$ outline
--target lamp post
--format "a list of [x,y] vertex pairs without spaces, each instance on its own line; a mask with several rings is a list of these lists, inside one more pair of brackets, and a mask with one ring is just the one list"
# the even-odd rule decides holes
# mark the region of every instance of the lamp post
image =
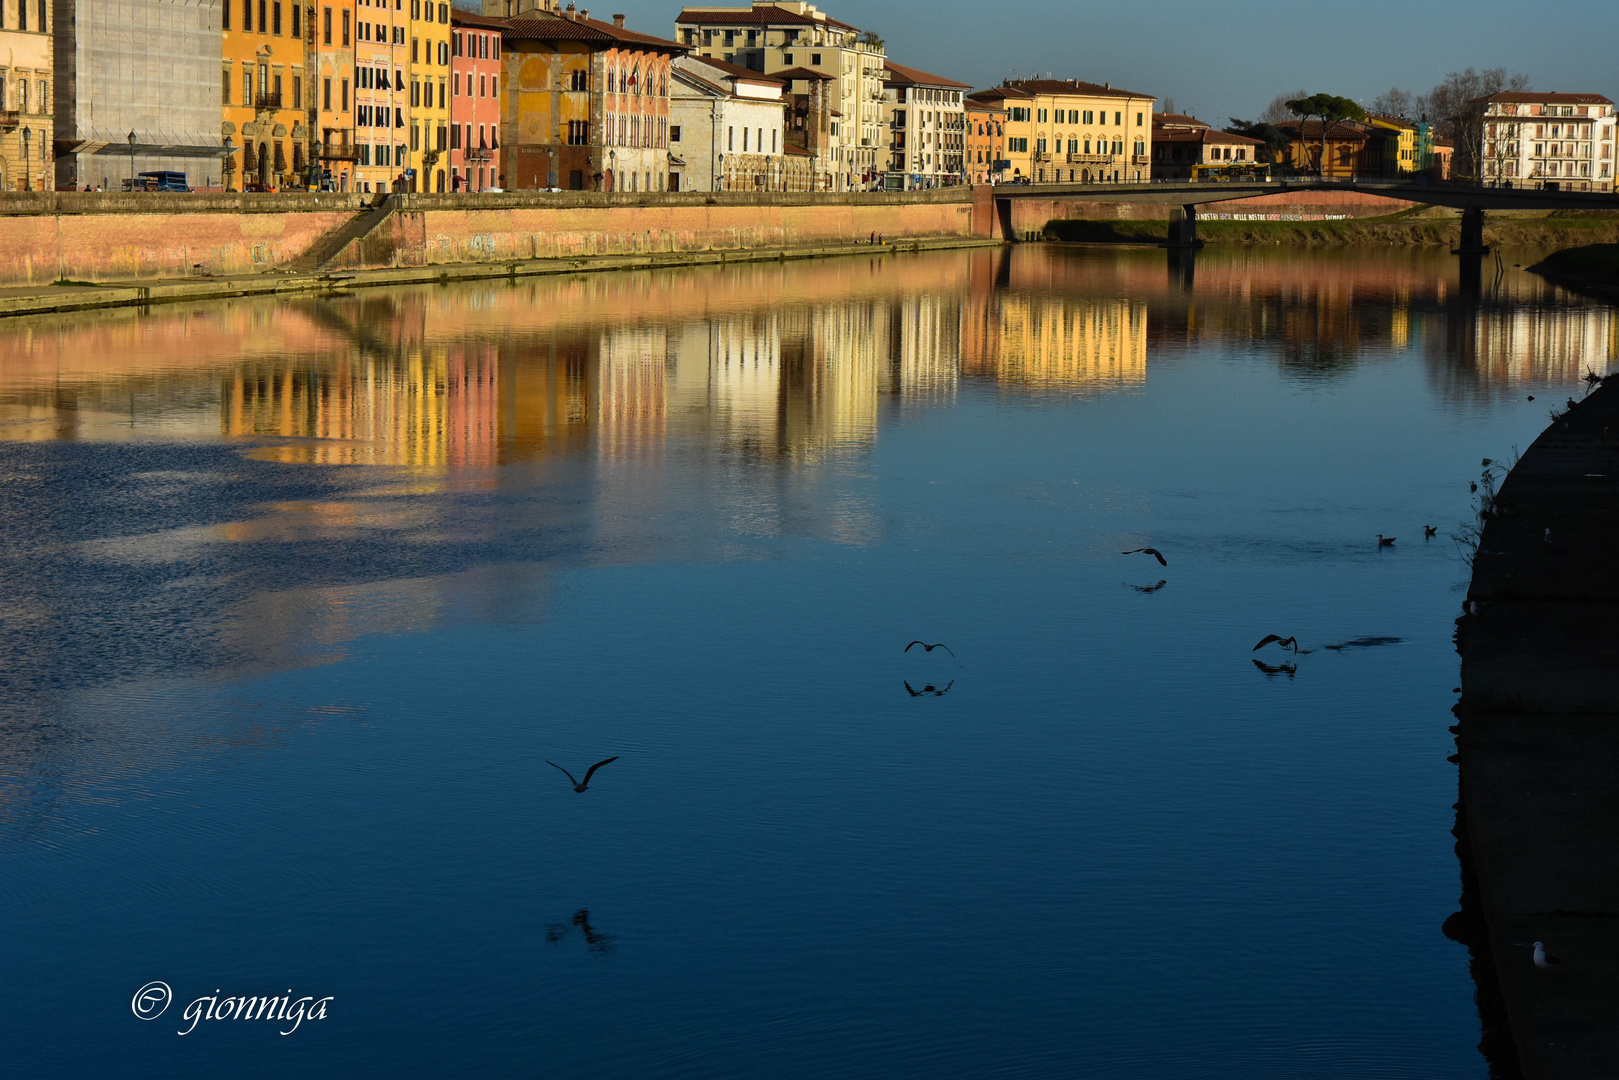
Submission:
[[32,132],[29,128],[25,127],[21,131],[22,141],[22,155],[25,166],[25,191],[31,191],[31,171],[30,144]]
[[618,190],[617,186],[616,165],[616,149],[609,150],[609,173],[611,189],[615,194]]
[[133,194],[135,190],[135,151],[137,143],[137,134],[133,129],[127,137],[130,150],[130,190]]

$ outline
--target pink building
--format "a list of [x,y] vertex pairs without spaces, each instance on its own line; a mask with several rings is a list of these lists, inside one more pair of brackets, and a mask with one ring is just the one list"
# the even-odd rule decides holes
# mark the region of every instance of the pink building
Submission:
[[499,145],[501,74],[501,21],[452,9],[451,78],[449,165],[452,191],[473,192],[505,186]]

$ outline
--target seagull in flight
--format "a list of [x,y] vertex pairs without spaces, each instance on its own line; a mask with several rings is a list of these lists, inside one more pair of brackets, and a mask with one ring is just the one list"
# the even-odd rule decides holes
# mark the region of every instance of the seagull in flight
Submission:
[[920,640],[912,640],[903,651],[908,653],[911,648],[918,644],[922,644],[926,652],[930,652],[937,648],[944,648],[953,658],[955,654],[943,643],[928,644]]
[[1273,642],[1284,648],[1291,647],[1296,655],[1299,651],[1295,635],[1284,638],[1276,634],[1270,634],[1265,637],[1251,650],[1256,651]]
[[618,754],[591,766],[586,774],[583,782],[579,782],[564,768],[549,760],[546,762],[564,773],[573,785],[573,790],[578,793],[584,793],[587,789],[593,775],[601,767],[614,761],[618,760]]
[[1150,547],[1144,547],[1122,552],[1124,555],[1139,553],[1146,553],[1156,558],[1162,566],[1167,566],[1167,562],[1164,557],[1157,549]]
[[1549,969],[1560,964],[1560,959],[1546,950],[1542,942],[1536,940],[1533,944],[1533,960],[1536,967],[1542,969]]

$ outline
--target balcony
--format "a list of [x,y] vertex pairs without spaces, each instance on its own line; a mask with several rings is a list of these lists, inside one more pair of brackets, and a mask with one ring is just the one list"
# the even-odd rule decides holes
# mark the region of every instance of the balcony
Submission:
[[1065,156],[1068,164],[1093,165],[1107,165],[1115,162],[1112,154],[1098,154],[1070,153]]
[[262,110],[273,110],[282,108],[282,95],[278,93],[264,93],[255,96],[255,109]]
[[15,128],[19,125],[20,119],[20,112],[17,110],[8,110],[0,109],[0,128]]
[[355,145],[345,142],[330,142],[321,147],[318,156],[323,160],[346,161],[357,161],[359,156]]
[[494,151],[487,148],[469,148],[462,152],[463,159],[468,162],[486,162],[494,159]]
[[1150,165],[1150,157],[1146,155],[1132,155],[1129,160],[1132,165]]
[[1035,151],[1032,158],[1036,162],[1049,162],[1053,159],[1050,153],[1043,151]]

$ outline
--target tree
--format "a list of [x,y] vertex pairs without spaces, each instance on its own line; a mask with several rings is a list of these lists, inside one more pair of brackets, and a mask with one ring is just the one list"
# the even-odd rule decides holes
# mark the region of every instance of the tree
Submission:
[[1261,140],[1264,145],[1256,150],[1256,160],[1262,163],[1284,163],[1287,159],[1287,150],[1291,142],[1289,133],[1273,124],[1262,121],[1246,121],[1232,117],[1224,132]]
[[1172,114],[1176,113],[1175,103],[1173,97],[1169,97],[1164,100],[1162,112],[1166,114]]
[[1437,134],[1450,140],[1456,148],[1456,160],[1453,164],[1453,174],[1477,180],[1481,172],[1485,98],[1500,92],[1527,90],[1530,85],[1529,75],[1521,73],[1509,74],[1505,68],[1486,69],[1481,73],[1470,67],[1462,72],[1452,72],[1428,94],[1428,109]]
[[1300,89],[1290,93],[1278,94],[1261,114],[1258,122],[1274,124],[1290,119],[1292,114],[1287,107],[1288,100],[1308,97],[1308,91]]
[[1428,110],[1428,98],[1424,95],[1414,95],[1408,91],[1395,87],[1386,91],[1375,98],[1369,110],[1371,112],[1413,120],[1424,119]]
[[[1290,100],[1285,103],[1289,111],[1302,119],[1317,117],[1321,120],[1320,152],[1317,163],[1317,173],[1324,175],[1326,162],[1328,134],[1334,125],[1348,121],[1366,121],[1367,115],[1366,110],[1353,100],[1343,97],[1321,93]],[[1303,128],[1301,123],[1300,134],[1301,143],[1303,136]]]

